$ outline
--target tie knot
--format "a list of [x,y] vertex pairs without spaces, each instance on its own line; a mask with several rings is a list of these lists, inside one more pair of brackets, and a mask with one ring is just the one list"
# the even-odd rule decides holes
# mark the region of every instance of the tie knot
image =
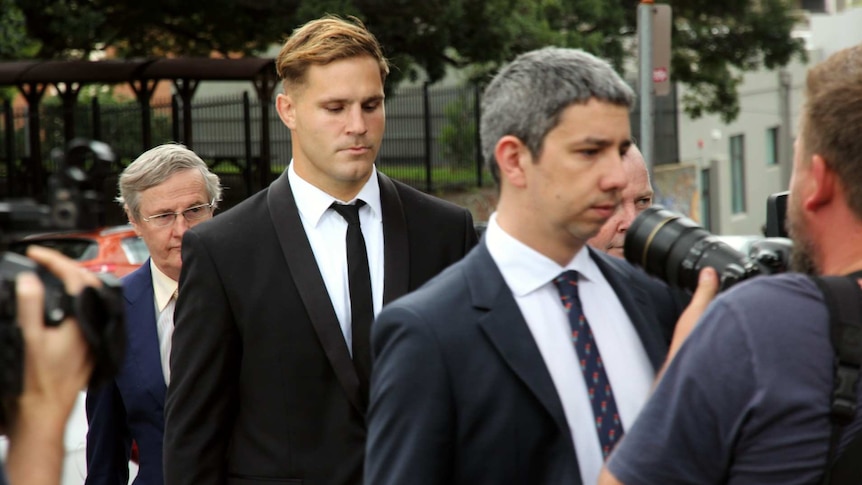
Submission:
[[579,276],[578,272],[573,270],[566,270],[556,277],[553,281],[558,290],[562,296],[567,297],[573,295],[577,295],[578,276]]
[[554,282],[558,287],[563,284],[567,284],[575,286],[578,284],[579,273],[574,270],[566,270],[554,279]]
[[359,209],[366,203],[360,199],[357,199],[355,203],[350,205],[334,202],[331,206],[331,208],[341,215],[346,220],[349,225],[360,225],[359,214]]

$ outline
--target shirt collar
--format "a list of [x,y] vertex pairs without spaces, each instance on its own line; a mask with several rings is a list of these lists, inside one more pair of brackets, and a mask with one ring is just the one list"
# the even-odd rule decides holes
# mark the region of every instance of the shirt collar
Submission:
[[535,291],[551,282],[565,270],[576,270],[581,277],[588,281],[597,281],[600,270],[591,257],[586,245],[578,251],[569,263],[564,267],[513,237],[498,225],[495,212],[489,219],[485,236],[488,249],[504,277],[513,294],[518,297],[522,297]]
[[382,208],[380,200],[380,190],[377,176],[376,167],[372,167],[372,174],[354,199],[347,201],[341,201],[308,182],[296,173],[292,160],[288,167],[288,177],[297,207],[303,219],[313,227],[316,227],[333,202],[351,204],[357,199],[362,199],[370,210],[372,217],[382,222]]
[[169,302],[173,294],[178,288],[178,282],[165,275],[150,258],[150,264],[152,276],[154,293],[156,302],[156,305],[159,312],[163,311]]

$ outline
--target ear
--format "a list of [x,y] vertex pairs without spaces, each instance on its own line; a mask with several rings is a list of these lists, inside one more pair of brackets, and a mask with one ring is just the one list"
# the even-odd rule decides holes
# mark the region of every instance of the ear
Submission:
[[295,110],[296,104],[294,99],[291,95],[283,94],[278,94],[276,98],[276,108],[279,116],[283,123],[290,129],[295,129],[296,124],[295,121]]
[[524,168],[525,164],[532,163],[532,157],[528,149],[520,139],[511,135],[506,135],[497,142],[494,153],[496,162],[499,168],[501,183],[505,180],[507,183],[516,187],[524,187],[526,184],[526,178]]
[[814,211],[832,201],[836,194],[838,180],[837,175],[828,165],[823,157],[816,153],[812,158],[809,172],[813,186],[813,190],[803,202],[804,206],[807,210]]
[[124,211],[127,217],[129,223],[133,228],[137,236],[141,237],[141,232],[139,228],[139,224],[134,219],[128,206],[124,204]]

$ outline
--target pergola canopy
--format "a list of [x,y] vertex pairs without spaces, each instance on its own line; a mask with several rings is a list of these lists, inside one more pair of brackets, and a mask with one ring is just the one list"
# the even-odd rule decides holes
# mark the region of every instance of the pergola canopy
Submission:
[[145,79],[187,79],[229,81],[253,80],[266,71],[274,75],[274,59],[268,58],[250,58],[228,59],[202,58],[175,58],[171,59],[160,59],[146,65],[139,76]]
[[274,76],[274,58],[242,58],[234,59],[212,58],[167,58],[165,59],[132,60],[74,61],[51,60],[41,61],[16,61],[0,63],[0,85],[19,85],[29,83],[50,83],[115,84],[143,80],[168,80],[187,79],[201,81],[213,80],[218,81],[255,81],[261,76]]
[[97,62],[87,61],[45,61],[36,64],[21,72],[16,84],[31,83],[76,83],[87,84],[96,83],[113,84],[127,82],[133,80],[142,67],[150,61],[101,61]]
[[0,63],[0,86],[16,85],[18,84],[18,80],[22,74],[31,68],[41,63],[40,61],[13,61]]
[[[64,112],[64,130],[67,142],[74,138],[74,108],[81,87],[88,84],[130,84],[137,97],[142,112],[142,149],[151,147],[150,101],[156,82],[163,80],[172,81],[182,102],[183,143],[192,148],[191,99],[200,81],[252,81],[261,103],[261,120],[267,120],[273,91],[277,80],[274,58],[166,58],[153,59],[86,61],[60,60],[0,62],[0,86],[17,86],[29,104],[29,140],[30,156],[27,163],[28,175],[34,193],[41,194],[41,182],[43,171],[40,132],[39,108],[46,86],[52,85],[56,87],[63,102]],[[270,157],[268,123],[261,123],[260,171],[263,185],[268,181]],[[11,145],[7,143],[7,161],[11,164],[14,157]]]

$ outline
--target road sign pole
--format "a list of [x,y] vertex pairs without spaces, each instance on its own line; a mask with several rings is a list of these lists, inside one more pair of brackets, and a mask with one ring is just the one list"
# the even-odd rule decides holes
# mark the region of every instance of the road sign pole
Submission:
[[652,180],[654,173],[654,101],[653,97],[652,32],[653,0],[642,0],[638,7],[639,84],[640,118],[640,132],[639,147],[643,156]]

